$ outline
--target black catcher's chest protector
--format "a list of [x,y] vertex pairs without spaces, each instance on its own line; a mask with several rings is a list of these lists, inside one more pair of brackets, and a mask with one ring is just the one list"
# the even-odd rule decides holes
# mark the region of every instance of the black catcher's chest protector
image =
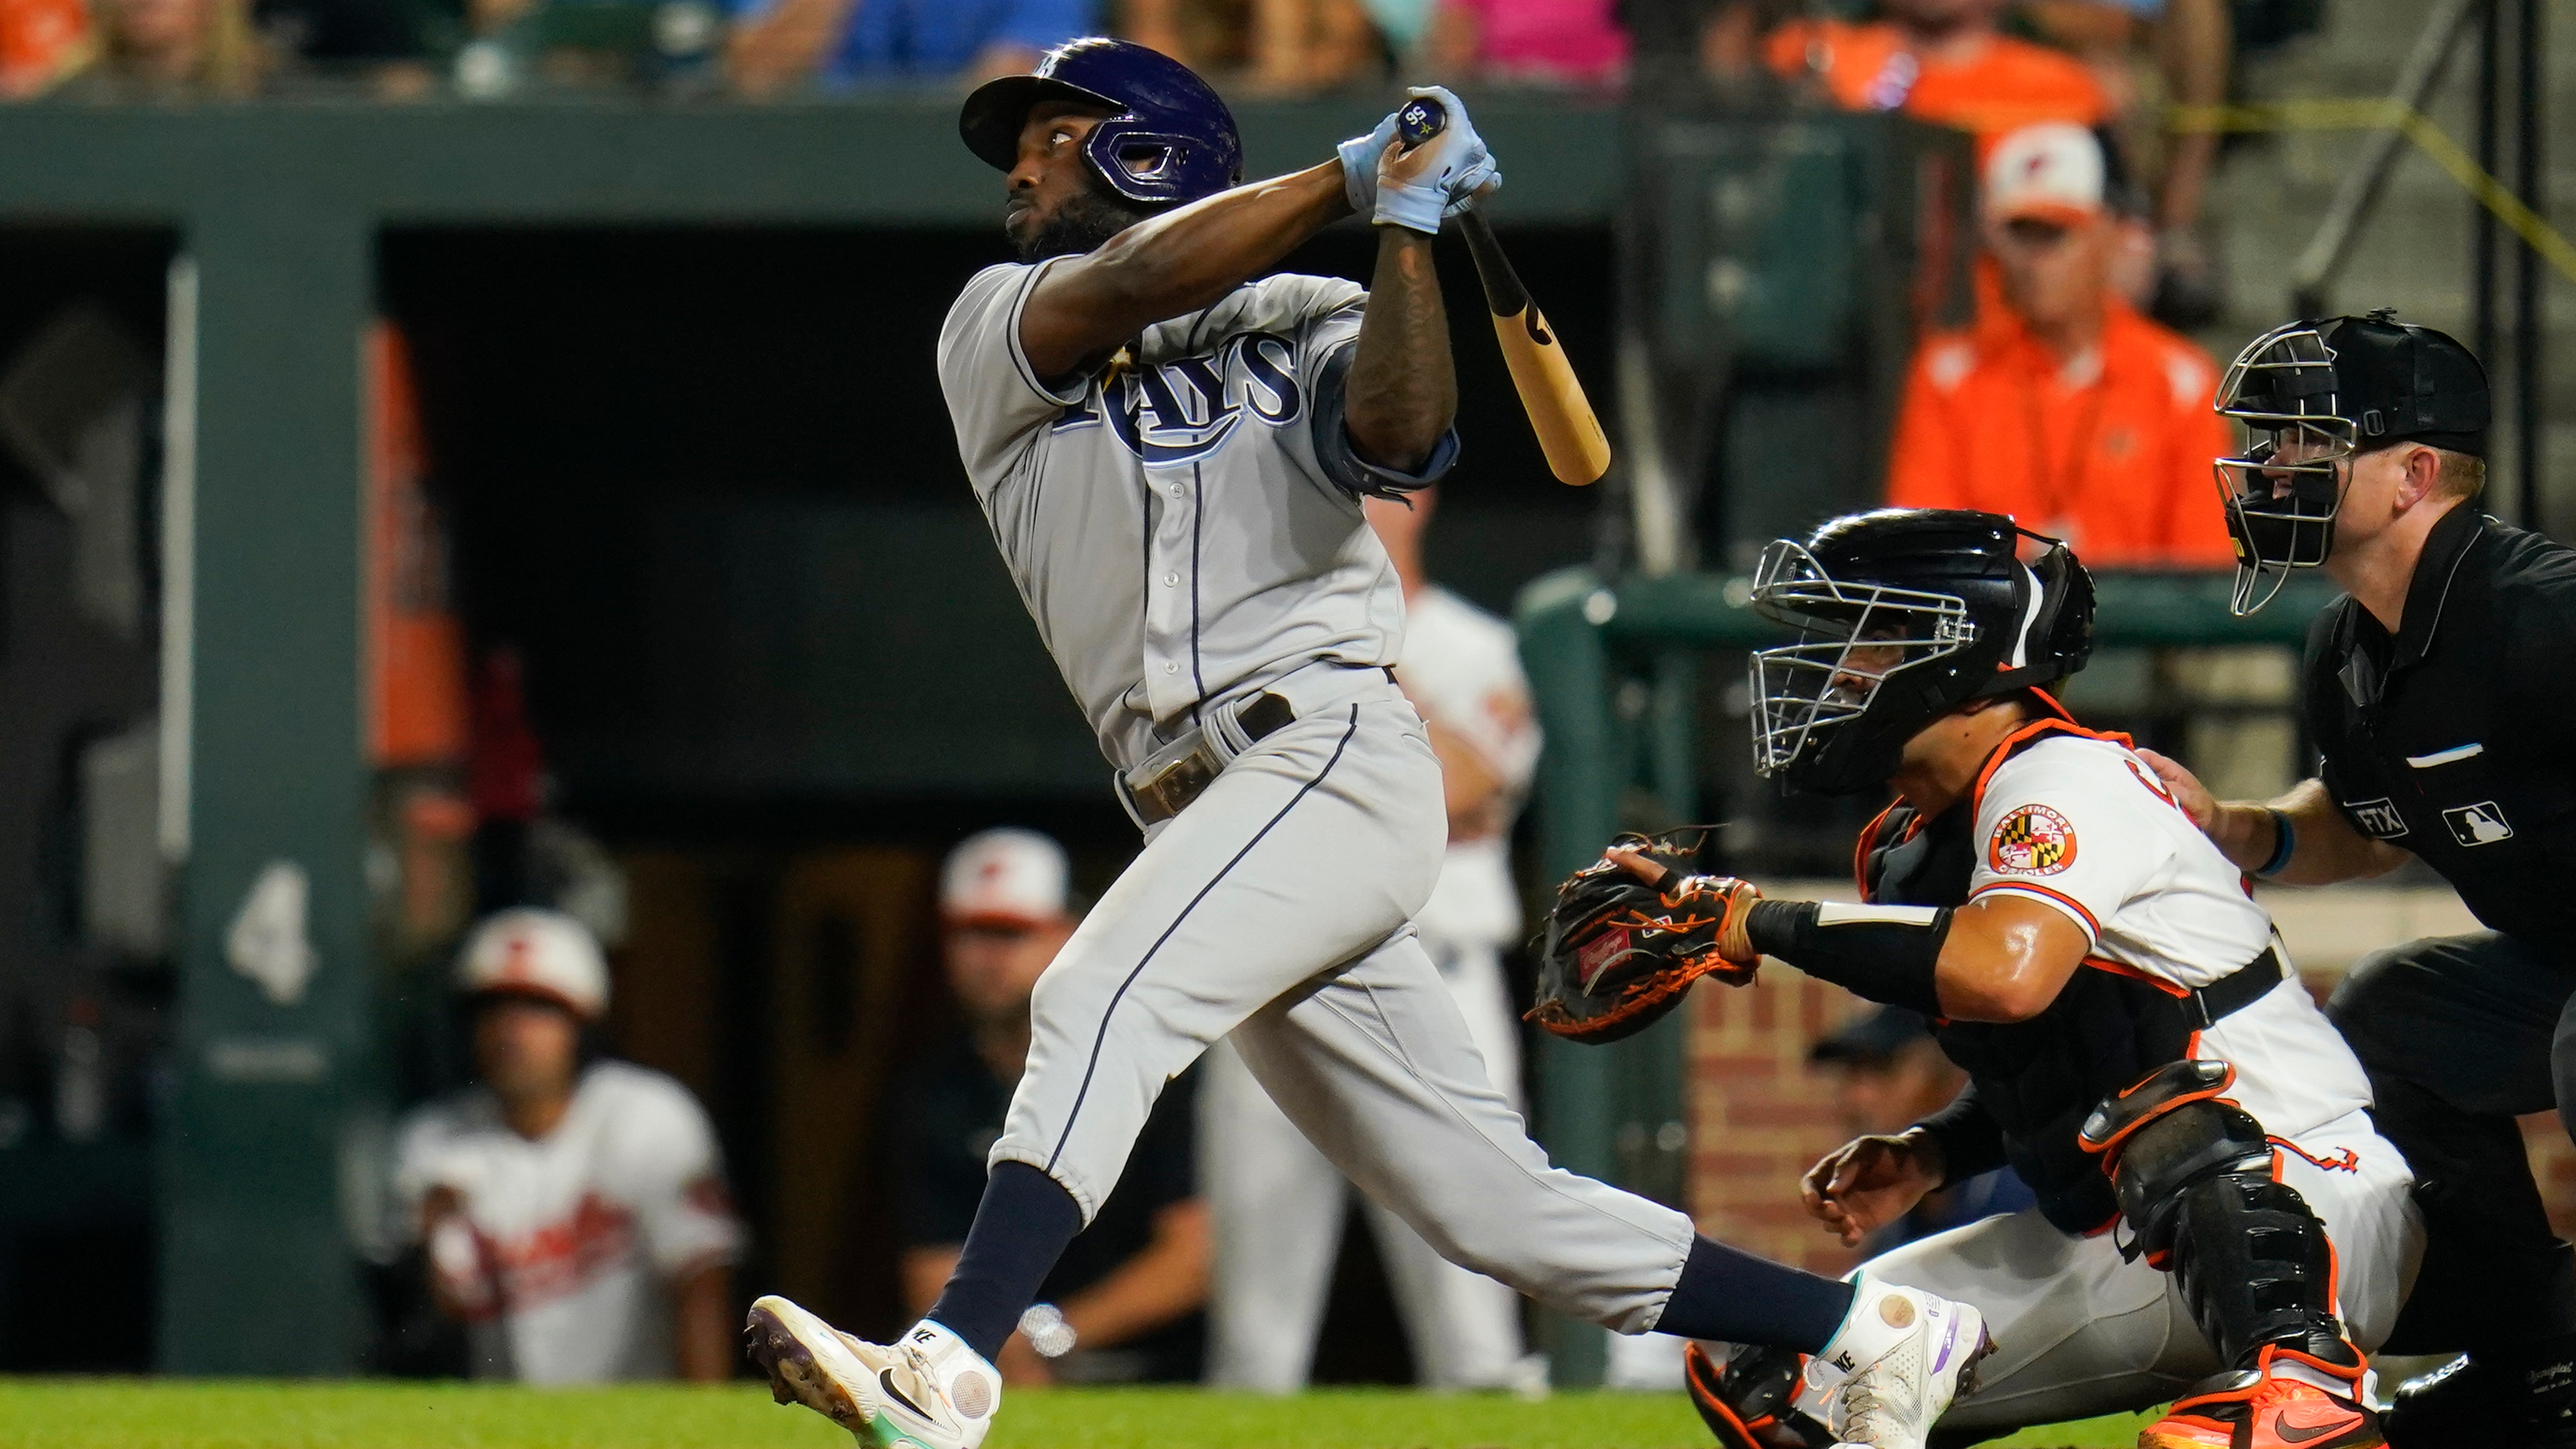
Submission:
[[[2049,1222],[2071,1235],[2103,1229],[2118,1216],[2118,1201],[2098,1162],[2078,1146],[2078,1130],[2095,1107],[2157,1067],[2187,1057],[2191,1039],[2164,994],[2149,984],[2104,970],[2078,969],[2044,1013],[2013,1025],[1936,1021],[1933,1033],[1947,1056],[1972,1076],[1980,1100],[2001,1126],[2010,1163],[2033,1191]],[[1976,856],[1973,800],[1960,802],[1928,823],[1900,802],[1865,834],[1857,866],[1865,899],[1874,904],[1956,907],[1966,904]],[[2023,733],[2004,748],[2011,754],[2072,729],[2052,722]]]

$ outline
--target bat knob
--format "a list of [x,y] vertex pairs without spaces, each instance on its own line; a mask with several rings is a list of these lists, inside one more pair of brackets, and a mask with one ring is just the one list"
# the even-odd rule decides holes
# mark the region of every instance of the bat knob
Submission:
[[1437,100],[1427,97],[1414,97],[1396,112],[1396,130],[1398,139],[1407,150],[1439,134],[1446,127],[1446,110]]

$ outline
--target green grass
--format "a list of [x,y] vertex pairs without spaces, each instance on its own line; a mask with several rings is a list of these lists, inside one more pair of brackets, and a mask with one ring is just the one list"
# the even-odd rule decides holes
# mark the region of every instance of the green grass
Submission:
[[[808,1412],[773,1406],[762,1389],[653,1387],[553,1391],[460,1385],[0,1379],[0,1445],[8,1449],[847,1449],[851,1438]],[[1014,1396],[988,1443],[989,1449],[1706,1449],[1711,1441],[1680,1394],[1563,1394],[1535,1404],[1497,1396],[1440,1397],[1387,1391],[1319,1392],[1287,1401],[1191,1391],[1063,1390]],[[2134,1444],[2136,1420],[2121,1419],[2036,1431],[2007,1442],[2013,1445],[2122,1449]]]

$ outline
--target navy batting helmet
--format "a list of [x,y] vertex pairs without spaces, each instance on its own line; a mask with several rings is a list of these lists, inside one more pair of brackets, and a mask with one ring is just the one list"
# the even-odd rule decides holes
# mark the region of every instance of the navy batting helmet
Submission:
[[1085,138],[1085,156],[1113,190],[1133,202],[1178,205],[1240,183],[1241,147],[1235,121],[1219,96],[1188,67],[1149,48],[1117,39],[1090,37],[1071,40],[1047,53],[1033,74],[1003,77],[986,83],[968,96],[960,115],[959,130],[969,150],[995,168],[1008,171],[1017,161],[1019,135],[1030,111],[1043,100],[1062,100],[1112,112]]

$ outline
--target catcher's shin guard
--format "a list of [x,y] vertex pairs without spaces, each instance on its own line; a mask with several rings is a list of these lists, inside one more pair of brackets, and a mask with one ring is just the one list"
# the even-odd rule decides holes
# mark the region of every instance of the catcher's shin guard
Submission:
[[2100,1106],[2081,1129],[2085,1148],[2101,1154],[2132,1238],[2123,1251],[2176,1273],[2196,1324],[2225,1364],[2251,1370],[2268,1361],[2267,1349],[2288,1352],[2333,1378],[2357,1382],[2367,1363],[2346,1337],[2334,1309],[2334,1251],[2322,1223],[2296,1190],[2272,1178],[2272,1147],[2259,1122],[2221,1095],[2233,1081],[2233,1068],[2221,1062],[2185,1061],[2167,1065]]
[[1722,1368],[1695,1342],[1685,1348],[1685,1377],[1690,1399],[1722,1449],[1821,1449],[1832,1441],[1822,1424],[1794,1407],[1803,1366],[1803,1356],[1787,1350],[1737,1345]]

